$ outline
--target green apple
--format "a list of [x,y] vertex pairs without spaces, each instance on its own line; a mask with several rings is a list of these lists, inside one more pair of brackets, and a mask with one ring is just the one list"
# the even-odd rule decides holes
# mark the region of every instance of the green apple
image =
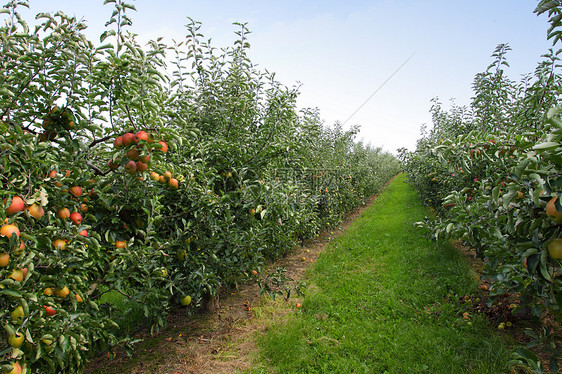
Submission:
[[191,301],[191,296],[188,295],[183,297],[180,300],[181,305],[186,306],[190,305]]
[[11,313],[12,319],[14,319],[14,320],[23,318],[25,315],[24,311],[22,306],[17,306]]
[[53,349],[53,345],[52,347],[53,341],[52,339],[44,338],[41,340],[45,345],[45,347],[44,348],[47,353],[50,353]]
[[15,348],[19,348],[23,343],[25,339],[23,334],[17,333],[15,334],[9,335],[8,339],[8,343],[13,347]]

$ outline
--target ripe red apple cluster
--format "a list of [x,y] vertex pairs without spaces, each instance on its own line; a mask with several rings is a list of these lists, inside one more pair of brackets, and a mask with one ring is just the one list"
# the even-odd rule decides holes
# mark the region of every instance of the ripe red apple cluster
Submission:
[[[45,209],[40,203],[36,202],[29,204],[22,197],[16,195],[3,199],[3,205],[7,217],[0,228],[0,237],[4,237],[8,239],[15,235],[17,239],[16,241],[22,243],[18,246],[14,246],[12,240],[7,252],[0,251],[0,267],[8,267],[10,264],[10,254],[20,254],[26,246],[20,238],[21,234],[17,224],[13,220],[12,216],[17,217],[25,212],[27,216],[36,220],[40,220],[45,215]],[[65,220],[70,219],[74,225],[79,226],[83,220],[82,214],[77,211],[71,212],[68,208],[64,207],[57,210],[56,214],[60,219]],[[22,283],[26,281],[29,271],[33,272],[33,268],[24,267],[20,268],[16,266],[11,269],[11,271],[7,277],[16,282]],[[62,191],[69,194],[71,200],[83,199],[79,210],[84,211],[87,209],[86,203],[87,197],[83,198],[84,192],[80,186],[75,185]],[[48,296],[54,295],[63,300],[70,292],[67,286],[60,288],[46,288],[43,293]],[[13,322],[24,320],[29,312],[20,305],[10,312]],[[23,335],[9,332],[8,342],[12,347],[17,348],[23,344]],[[44,305],[44,312],[47,317],[54,318],[57,312],[54,306]],[[59,239],[53,240],[53,246],[59,250],[64,250],[68,240]],[[48,175],[48,177],[54,179],[55,185],[59,186],[59,181],[56,180],[57,172],[53,170]],[[74,294],[78,303],[84,301],[80,295]],[[87,230],[82,230],[78,235],[88,236]],[[11,367],[18,369],[19,365],[16,361]],[[66,176],[70,177],[70,171],[66,171]]]
[[[6,214],[11,215],[25,210],[27,213],[29,215],[36,219],[40,219],[45,213],[44,209],[40,204],[34,203],[28,206],[23,200],[20,196],[13,196],[10,206],[6,207]],[[7,203],[7,198],[2,200],[5,206]]]
[[[28,206],[20,196],[13,196],[9,206],[7,198],[3,199],[6,213],[9,217],[19,212],[26,211],[28,215],[38,220],[42,218],[45,213],[45,209],[38,203],[34,203]],[[70,219],[76,226],[81,224],[83,220],[82,214],[76,211],[71,213],[69,208],[63,207],[56,211],[56,216],[62,220]],[[11,224],[7,221],[0,229],[0,236],[5,236],[9,238],[14,234],[19,238],[20,232],[16,224]],[[75,200],[83,196],[83,189],[79,186],[72,186],[68,190]],[[8,266],[10,257],[8,253],[0,253],[0,267]],[[68,240],[59,239],[53,240],[53,246],[57,249],[63,250]],[[88,231],[85,229],[79,232],[80,236],[88,237]],[[20,239],[21,244],[16,251],[22,251],[25,247],[25,243]],[[55,170],[49,172],[49,177],[56,178],[57,174]],[[80,208],[83,212],[87,211],[87,205],[83,202]],[[67,177],[71,173],[67,170]],[[56,182],[57,187],[59,182]]]
[[[69,208],[64,207],[57,211],[57,215],[60,219],[64,220],[69,219],[77,226],[81,224],[83,220],[83,215],[79,212],[70,212]],[[77,199],[83,196],[83,192],[82,188],[78,186],[74,186],[69,189],[70,194],[77,198]],[[53,246],[57,249],[64,250],[67,240],[58,239],[53,242]],[[80,206],[80,210],[85,213],[88,209],[87,204],[83,203]],[[82,236],[88,237],[88,232],[85,228],[78,233]],[[87,197],[82,200],[87,202]],[[93,192],[93,188],[92,190],[89,192]]]
[[[154,143],[153,136],[142,130],[134,134],[129,132],[115,138],[113,144],[116,149],[127,149],[125,155],[127,162],[124,163],[124,171],[129,174],[141,173],[148,170],[148,164],[150,160],[150,151],[151,153],[155,147],[149,145]],[[112,159],[108,161],[108,167],[112,170],[119,169],[120,163]],[[168,149],[168,145],[163,141],[157,141],[161,146],[157,149],[165,154]]]
[[[30,216],[38,220],[43,216],[45,212],[43,207],[36,203],[34,203],[28,206],[22,198],[18,196],[13,196],[9,205],[8,204],[8,198],[3,199],[6,215],[11,216],[24,211]],[[4,236],[8,238],[15,234],[19,239],[20,235],[20,231],[16,224],[10,224],[8,217],[0,229],[0,236]],[[8,252],[0,252],[0,267],[4,267],[9,264],[10,256]],[[13,251],[17,252],[21,252],[25,247],[23,240],[20,240],[20,245]]]

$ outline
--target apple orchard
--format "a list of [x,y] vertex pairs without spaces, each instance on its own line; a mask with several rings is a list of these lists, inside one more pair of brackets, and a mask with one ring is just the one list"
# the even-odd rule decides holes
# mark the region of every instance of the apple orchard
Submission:
[[[526,75],[517,83],[507,77],[509,45],[500,43],[492,55],[493,61],[485,71],[476,75],[473,86],[474,94],[469,107],[454,106],[446,112],[437,99],[432,106],[433,128],[419,140],[415,151],[401,153],[410,184],[416,188],[423,202],[435,211],[436,217],[419,223],[434,241],[454,239],[475,250],[484,265],[483,279],[490,285],[490,297],[497,298],[508,296],[515,298],[513,313],[534,321],[541,328],[525,331],[531,340],[527,347],[515,350],[515,359],[528,365],[537,372],[543,372],[540,360],[530,349],[539,345],[550,358],[549,368],[553,372],[558,372],[558,361],[562,355],[560,330],[562,299],[562,175],[559,168],[562,163],[562,110],[560,106],[562,79],[560,72],[560,50],[551,49],[542,56],[533,74]],[[562,38],[561,22],[562,8],[559,1],[539,1],[534,13],[548,15],[551,26],[548,31],[548,37],[557,46]]]
[[[346,212],[365,203],[400,167],[395,157],[353,140],[358,129],[345,131],[339,126],[324,128],[316,110],[296,110],[297,90],[283,86],[269,73],[259,72],[247,58],[246,26],[239,25],[235,44],[219,53],[200,35],[198,22],[188,24],[185,39],[170,47],[157,40],[141,47],[127,28],[133,6],[119,0],[104,1],[115,9],[97,46],[83,35],[86,25],[61,13],[39,13],[31,26],[17,13],[27,2],[13,0],[0,10],[6,24],[0,30],[0,150],[1,158],[0,253],[0,323],[4,329],[0,342],[0,369],[9,373],[79,372],[88,359],[115,346],[132,349],[132,340],[120,323],[135,312],[140,324],[160,328],[170,308],[184,308],[186,317],[221,289],[254,277],[266,261],[286,254],[296,243],[316,235],[321,229],[338,223]],[[115,299],[125,300],[130,309],[119,307]]]

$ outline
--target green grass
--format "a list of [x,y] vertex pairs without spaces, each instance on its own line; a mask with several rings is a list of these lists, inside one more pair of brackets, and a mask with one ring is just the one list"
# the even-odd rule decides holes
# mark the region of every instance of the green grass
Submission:
[[104,293],[100,300],[100,304],[105,304],[110,305],[113,309],[112,318],[119,326],[119,336],[129,336],[135,332],[140,326],[142,326],[148,322],[144,315],[143,308],[141,304],[135,302],[131,302],[127,297],[114,290]]
[[412,225],[428,214],[414,192],[404,181],[404,176],[399,176],[344,234],[331,244],[308,273],[308,280],[312,285],[304,300],[302,309],[290,314],[284,323],[274,325],[258,339],[260,354],[258,367],[250,372],[316,373],[508,373],[509,347],[503,338],[494,332],[485,319],[477,315],[470,316],[470,325],[462,316],[464,310],[458,301],[458,297],[476,292],[478,282],[466,259],[449,245],[436,246],[424,238],[422,232]]

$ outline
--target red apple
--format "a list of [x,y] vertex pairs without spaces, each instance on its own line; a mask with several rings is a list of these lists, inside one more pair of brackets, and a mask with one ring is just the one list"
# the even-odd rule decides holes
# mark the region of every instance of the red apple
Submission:
[[162,145],[161,150],[164,154],[165,153],[168,151],[168,145],[163,141],[159,141],[158,143]]
[[109,160],[107,164],[110,170],[116,170],[119,166],[119,164],[113,160]]
[[11,371],[5,373],[10,374],[21,374],[22,372],[22,368],[19,362],[15,362],[11,364],[12,368]]
[[142,172],[147,171],[148,167],[149,166],[145,163],[139,161],[137,162],[136,163],[136,168],[137,172]]
[[44,306],[46,313],[48,316],[52,316],[56,314],[56,310],[53,307],[49,306]]
[[[11,204],[6,209],[6,214],[11,215],[24,210],[25,206],[25,204],[23,200],[18,196],[14,196],[12,199]],[[7,202],[7,201],[6,197],[3,201],[5,206]]]
[[66,240],[61,239],[57,239],[52,243],[55,248],[55,249],[64,250],[66,245]]
[[45,213],[44,209],[41,205],[34,203],[36,204],[33,204],[27,208],[29,215],[30,215],[36,219],[40,219],[44,214]]
[[126,164],[125,164],[124,168],[126,172],[130,174],[134,174],[136,172],[137,168],[136,162],[131,160]]
[[74,212],[70,214],[70,218],[72,222],[76,225],[80,225],[83,219],[81,214],[77,212]]
[[129,133],[124,134],[122,137],[122,142],[124,146],[129,146],[137,142],[134,134],[129,132]]
[[147,164],[148,164],[148,163],[150,159],[149,155],[145,155],[141,157],[140,156],[139,161],[144,163]]
[[179,183],[177,179],[173,178],[172,178],[168,181],[168,185],[173,189],[178,189]]
[[118,136],[114,141],[113,143],[114,147],[118,149],[123,147],[123,138],[120,136]]
[[14,234],[18,237],[20,236],[20,232],[16,225],[10,224],[5,224],[7,225],[3,225],[0,229],[0,235],[3,236],[7,236],[9,239]]
[[126,152],[126,156],[131,160],[136,161],[139,159],[140,153],[136,147],[135,147],[133,148],[132,148]]
[[74,195],[75,197],[79,197],[82,196],[83,192],[80,186],[74,186],[69,189],[70,193]]
[[9,263],[10,257],[8,253],[0,253],[0,267],[6,267]]
[[25,277],[23,272],[22,269],[14,269],[9,277],[18,282],[22,282],[24,278]]
[[67,208],[61,208],[59,211],[58,209],[57,216],[60,218],[64,220],[69,218],[70,216],[70,210]]
[[138,141],[143,140],[148,142],[149,138],[149,136],[146,132],[141,130],[135,134],[136,141],[138,144]]

